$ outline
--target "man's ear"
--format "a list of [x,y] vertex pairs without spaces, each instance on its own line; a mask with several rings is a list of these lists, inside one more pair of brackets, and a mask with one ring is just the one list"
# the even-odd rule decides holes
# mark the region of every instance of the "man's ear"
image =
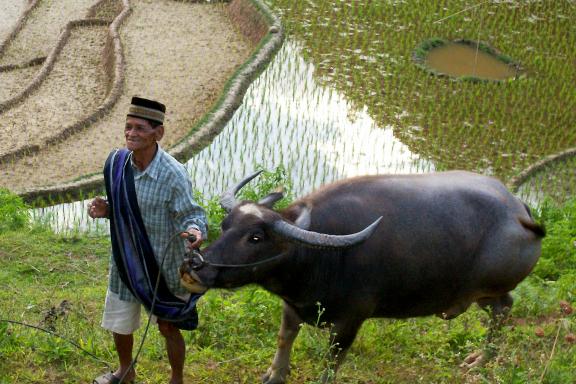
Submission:
[[164,134],[164,126],[162,125],[160,125],[155,128],[155,132],[156,136],[155,137],[156,141],[160,141],[163,138]]

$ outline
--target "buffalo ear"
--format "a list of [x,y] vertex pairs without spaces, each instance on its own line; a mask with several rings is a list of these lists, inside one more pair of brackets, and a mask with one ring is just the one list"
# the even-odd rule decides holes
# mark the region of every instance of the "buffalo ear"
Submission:
[[301,209],[299,215],[294,221],[295,225],[300,228],[303,229],[307,230],[310,226],[311,222],[311,213],[310,209],[306,206],[301,206]]
[[258,202],[259,205],[262,205],[270,209],[272,209],[275,203],[280,200],[284,197],[282,189],[271,193],[266,196],[259,201]]

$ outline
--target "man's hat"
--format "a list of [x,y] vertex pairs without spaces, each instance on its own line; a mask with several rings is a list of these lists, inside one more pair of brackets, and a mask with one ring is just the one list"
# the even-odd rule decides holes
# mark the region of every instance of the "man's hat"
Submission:
[[159,124],[163,124],[166,109],[165,105],[156,101],[146,99],[134,96],[132,98],[130,107],[127,115],[133,117],[141,118],[155,122]]

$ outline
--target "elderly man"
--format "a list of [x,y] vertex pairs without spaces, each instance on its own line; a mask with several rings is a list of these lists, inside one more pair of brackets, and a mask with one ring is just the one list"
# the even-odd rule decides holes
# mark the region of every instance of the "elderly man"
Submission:
[[[185,168],[176,160],[160,148],[157,142],[163,138],[165,106],[158,102],[133,96],[124,128],[126,148],[114,151],[109,156],[104,170],[107,190],[107,200],[97,197],[89,205],[89,215],[93,218],[110,218],[113,254],[111,258],[108,290],[105,303],[102,326],[112,332],[120,364],[117,370],[101,376],[94,380],[94,384],[118,383],[123,378],[122,383],[134,382],[135,370],[132,363],[133,333],[140,325],[140,310],[142,304],[156,315],[159,331],[165,339],[168,357],[171,368],[171,384],[183,383],[183,369],[185,354],[185,344],[180,329],[194,329],[197,325],[195,302],[179,284],[178,267],[184,259],[186,248],[199,247],[206,235],[207,226],[204,210],[194,202],[192,186]],[[184,241],[177,236],[196,240]]]

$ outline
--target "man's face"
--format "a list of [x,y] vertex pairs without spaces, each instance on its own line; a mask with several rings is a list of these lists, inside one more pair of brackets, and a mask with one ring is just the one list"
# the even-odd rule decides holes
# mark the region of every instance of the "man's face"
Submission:
[[124,131],[127,149],[134,151],[140,151],[149,149],[156,146],[156,142],[162,138],[163,132],[163,126],[158,126],[154,129],[148,120],[129,116],[127,117]]

